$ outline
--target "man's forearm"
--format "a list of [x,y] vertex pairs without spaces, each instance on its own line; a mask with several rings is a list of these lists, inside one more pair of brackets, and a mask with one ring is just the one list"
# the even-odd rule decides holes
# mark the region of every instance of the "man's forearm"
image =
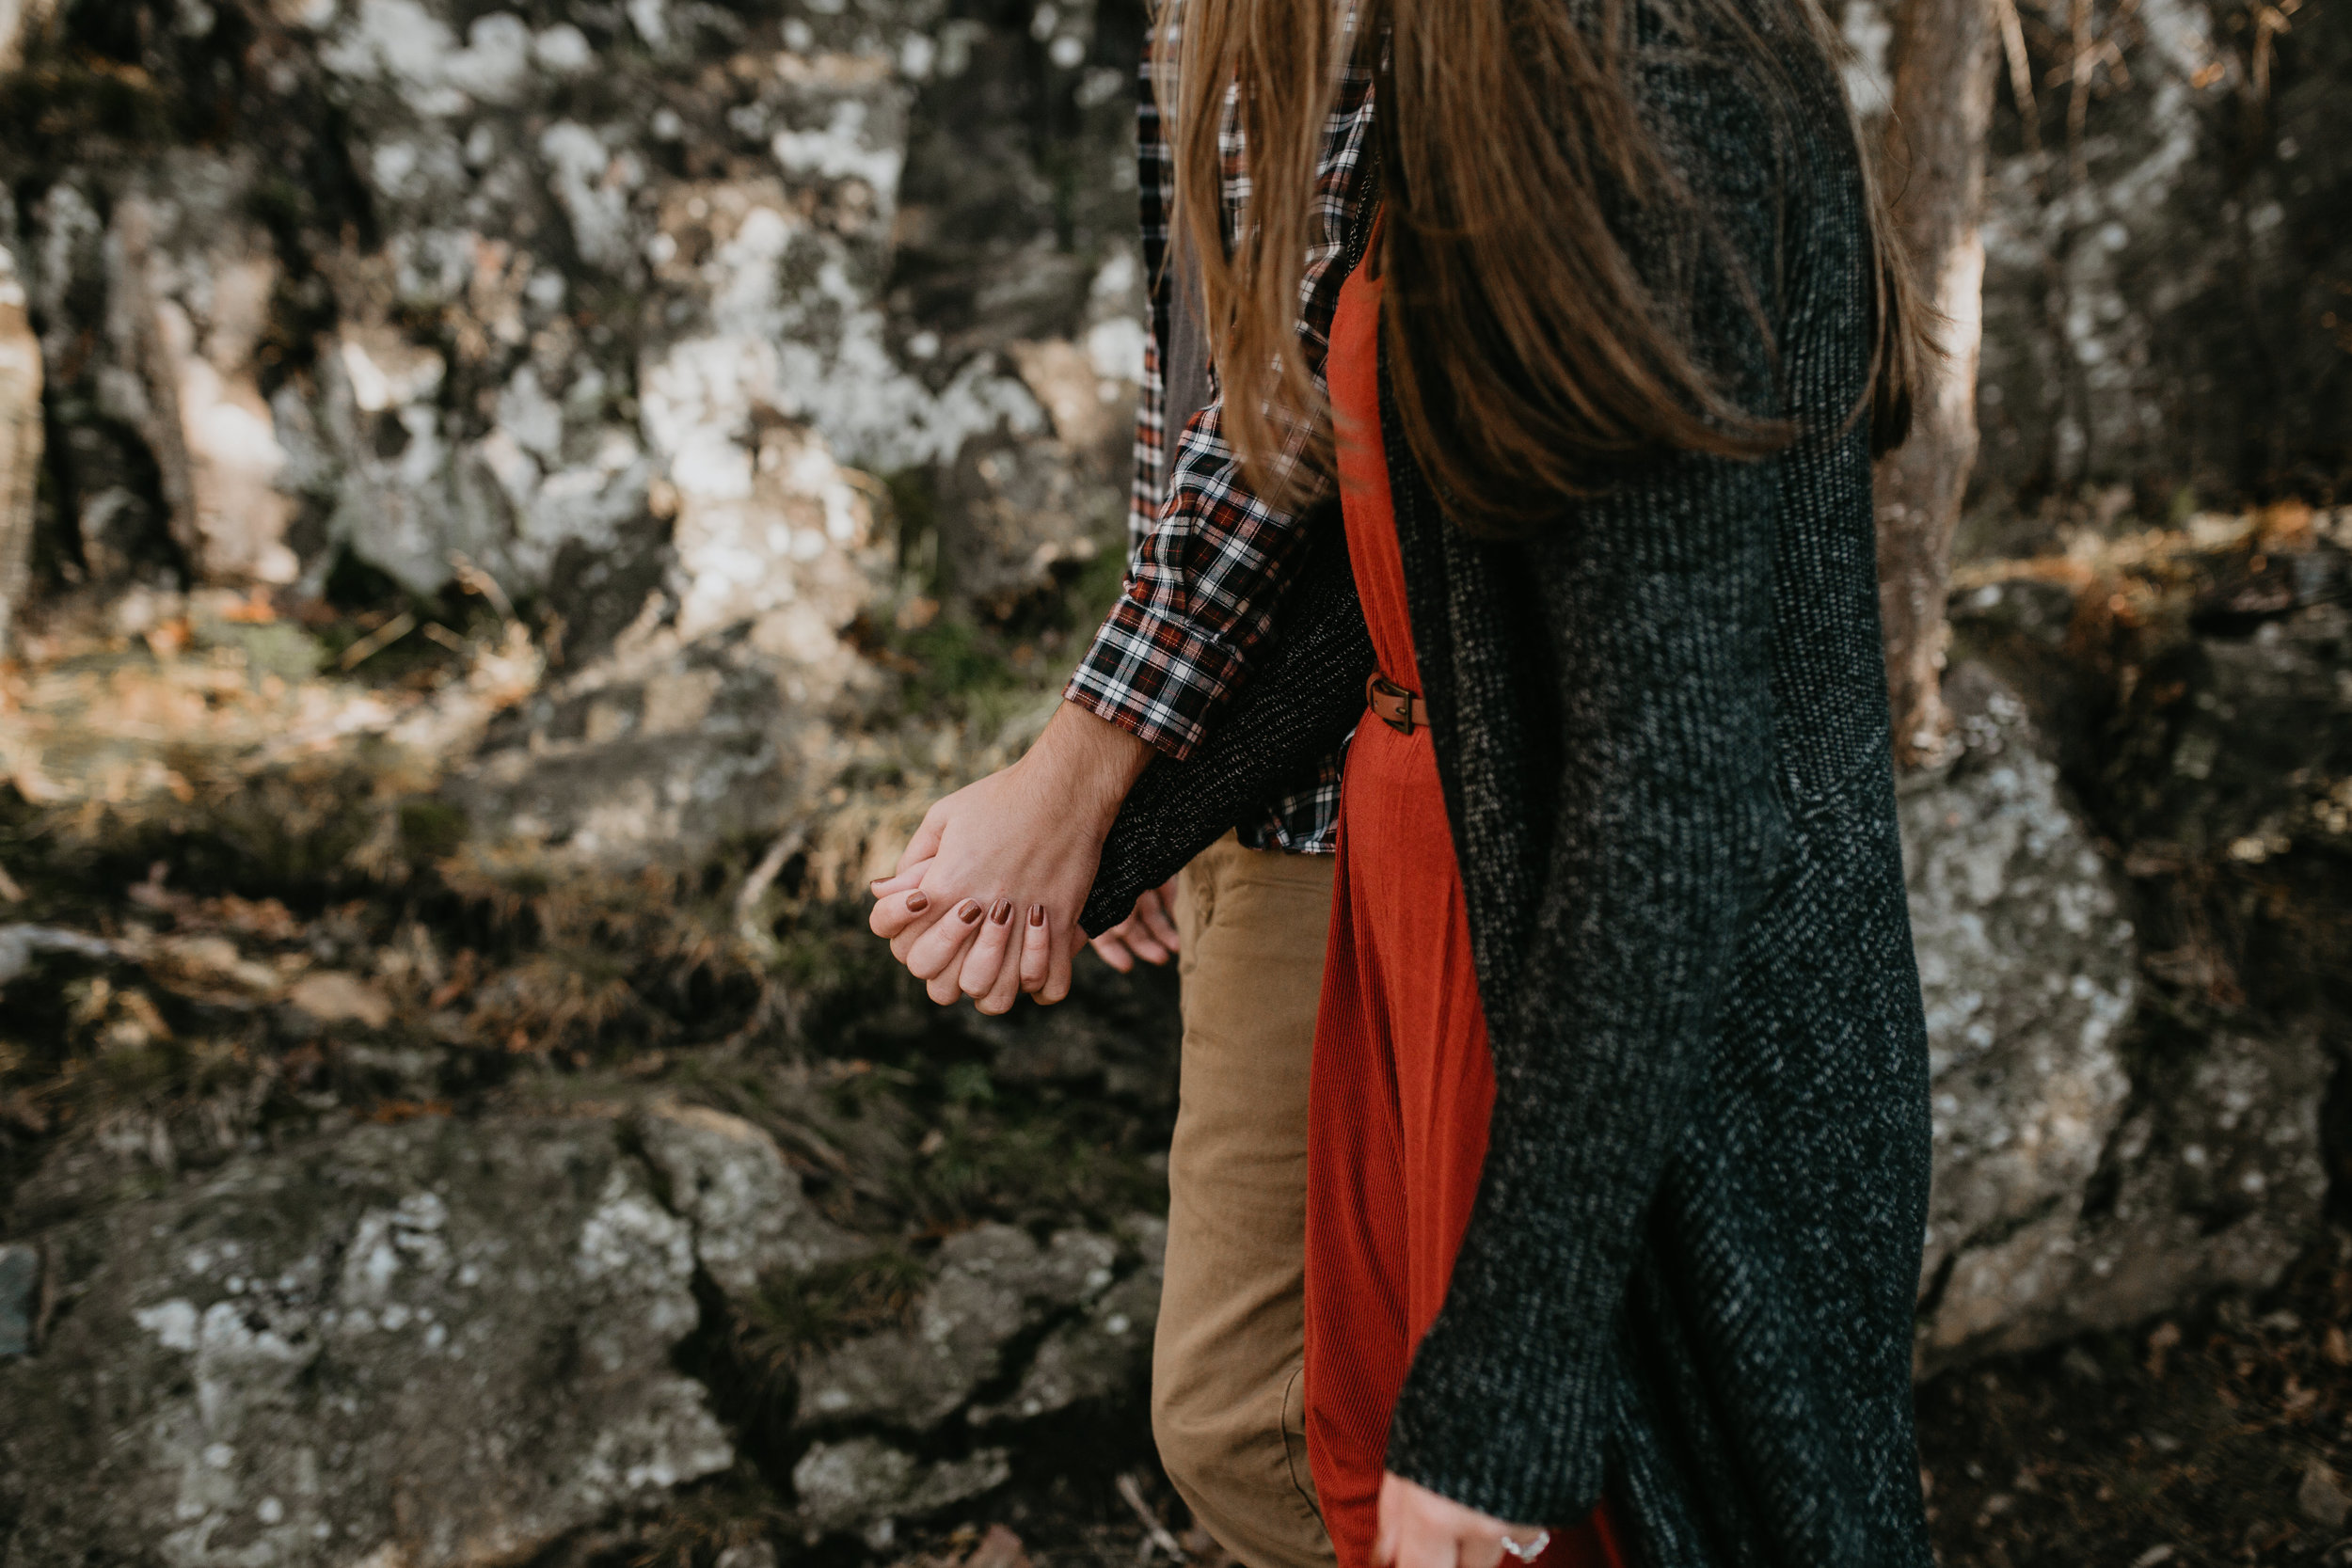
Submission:
[[1037,786],[1055,795],[1074,818],[1105,835],[1122,801],[1153,755],[1153,749],[1137,736],[1065,699],[1019,766],[1037,780]]

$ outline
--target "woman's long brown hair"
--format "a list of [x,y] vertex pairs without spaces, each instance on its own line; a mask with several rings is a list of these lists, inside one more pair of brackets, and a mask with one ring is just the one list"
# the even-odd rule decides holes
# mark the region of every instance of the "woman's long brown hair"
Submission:
[[[1316,229],[1311,203],[1326,124],[1348,64],[1375,71],[1385,211],[1381,261],[1391,301],[1383,327],[1398,415],[1416,457],[1458,522],[1479,532],[1516,532],[1605,487],[1629,464],[1677,450],[1754,457],[1786,445],[1792,428],[1744,407],[1707,370],[1707,345],[1689,342],[1688,277],[1643,277],[1611,218],[1638,211],[1642,230],[1709,243],[1720,229],[1645,117],[1636,84],[1643,51],[1662,46],[1635,40],[1634,0],[1164,0],[1154,83],[1172,134],[1176,218],[1199,257],[1205,322],[1223,396],[1223,431],[1262,495],[1295,499],[1308,467],[1328,469],[1327,412],[1296,351],[1301,275]],[[1664,24],[1664,48],[1705,50],[1755,83],[1757,102],[1788,125],[1834,114],[1844,136],[1855,132],[1833,67],[1836,41],[1816,0],[1642,0]],[[1899,443],[1908,424],[1910,382],[1921,349],[1907,277],[1860,148],[1875,312],[1868,392],[1875,451]],[[1248,192],[1237,223],[1224,210],[1228,138],[1240,135]],[[1735,277],[1760,325],[1770,279]]]

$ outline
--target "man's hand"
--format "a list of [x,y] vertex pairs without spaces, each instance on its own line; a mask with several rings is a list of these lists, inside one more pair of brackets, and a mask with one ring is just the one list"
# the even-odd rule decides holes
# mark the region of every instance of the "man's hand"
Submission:
[[1121,974],[1132,971],[1137,958],[1154,965],[1165,964],[1182,946],[1173,918],[1174,879],[1160,888],[1143,892],[1129,917],[1090,940],[1094,953]]
[[1540,1528],[1509,1525],[1468,1508],[1391,1472],[1384,1476],[1378,1501],[1378,1536],[1373,1560],[1381,1568],[1494,1568],[1504,1560],[1506,1539],[1532,1553],[1549,1537]]
[[975,998],[983,1012],[1004,1013],[1023,990],[1050,1005],[1067,995],[1080,913],[1118,807],[1152,755],[1147,743],[1066,701],[1022,760],[934,803],[890,877],[876,883],[870,927],[943,1006],[961,994]]

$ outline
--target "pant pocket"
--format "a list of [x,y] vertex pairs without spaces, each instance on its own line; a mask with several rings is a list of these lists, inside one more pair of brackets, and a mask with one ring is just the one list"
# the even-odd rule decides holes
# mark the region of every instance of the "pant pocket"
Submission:
[[1281,1436],[1291,1480],[1301,1499],[1320,1522],[1321,1516],[1308,1451],[1303,1364],[1294,1370],[1284,1388],[1281,1412]]

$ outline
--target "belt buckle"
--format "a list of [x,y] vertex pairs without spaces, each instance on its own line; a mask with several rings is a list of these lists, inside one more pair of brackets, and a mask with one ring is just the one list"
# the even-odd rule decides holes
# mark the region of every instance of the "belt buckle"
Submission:
[[1367,705],[1375,717],[1401,735],[1410,736],[1416,729],[1412,715],[1415,694],[1375,673],[1367,682]]

